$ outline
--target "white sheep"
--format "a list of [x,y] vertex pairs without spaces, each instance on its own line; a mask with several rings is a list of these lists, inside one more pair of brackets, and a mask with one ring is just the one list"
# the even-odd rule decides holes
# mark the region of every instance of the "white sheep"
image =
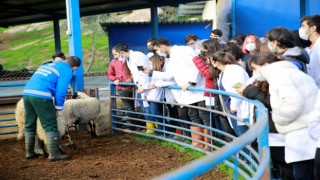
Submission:
[[[25,111],[23,99],[20,99],[18,103],[17,104],[15,111],[15,117],[18,127],[19,131],[17,136],[17,140],[22,140],[24,136],[25,122],[26,120],[25,115]],[[65,118],[63,116],[59,116],[57,113],[57,121],[58,131],[60,132],[60,136],[61,136],[65,135],[68,127],[67,128],[67,123]],[[43,141],[44,141],[45,145],[47,140],[46,137],[45,131],[42,127],[39,118],[37,120],[37,130],[36,130],[38,138]]]
[[110,133],[107,128],[107,114],[105,110],[103,105],[101,105],[99,100],[94,97],[91,97],[86,94],[82,92],[76,92],[74,96],[78,99],[71,99],[66,101],[64,105],[63,115],[67,120],[68,126],[72,126],[76,121],[80,123],[93,123],[94,128],[91,129],[95,135],[100,136],[106,135],[106,134]]

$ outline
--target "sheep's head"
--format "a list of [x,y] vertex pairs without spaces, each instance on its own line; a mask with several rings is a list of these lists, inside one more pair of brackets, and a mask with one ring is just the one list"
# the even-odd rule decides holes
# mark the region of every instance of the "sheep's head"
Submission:
[[76,92],[72,95],[72,99],[78,99],[78,92]]
[[89,96],[83,92],[75,92],[72,97],[72,99],[85,99],[91,97]]

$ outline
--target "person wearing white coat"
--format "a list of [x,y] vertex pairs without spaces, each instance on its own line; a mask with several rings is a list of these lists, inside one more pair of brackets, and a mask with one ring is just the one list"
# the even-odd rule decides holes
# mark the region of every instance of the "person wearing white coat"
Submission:
[[[218,81],[219,89],[224,91],[233,93],[237,93],[234,87],[235,84],[245,84],[249,77],[247,73],[244,68],[240,65],[230,53],[226,52],[219,51],[208,56],[208,58],[211,62],[212,66],[220,70],[221,70]],[[230,97],[230,99],[226,98],[225,103],[226,107],[230,110],[231,113],[241,119],[249,119],[250,115],[249,114],[250,110],[249,107],[249,103],[238,98]],[[245,124],[235,120],[231,120],[232,126],[237,136],[241,136],[248,128]]]
[[[144,73],[143,74],[142,69],[138,69],[138,66],[143,67],[150,67],[149,61],[147,56],[141,52],[129,50],[128,46],[124,43],[120,43],[113,47],[113,52],[114,58],[116,58],[120,61],[127,63],[127,65],[132,75],[133,80],[136,85],[138,89],[138,93],[136,93],[136,98],[146,99],[145,91],[148,87],[148,85],[151,79]],[[146,101],[139,101],[138,103],[144,113],[149,113],[149,111],[146,111],[149,106],[148,102]],[[137,123],[135,124],[142,125],[142,123],[138,121],[139,122],[134,122]],[[143,116],[147,119],[151,119],[147,116]]]
[[[268,82],[261,78],[260,72],[257,72],[256,68],[260,67],[266,63],[273,63],[282,59],[278,59],[274,54],[268,53],[255,53],[251,58],[248,63],[253,72],[253,76],[249,79],[248,84],[234,89],[241,95],[249,99],[253,99],[261,101],[269,111],[268,116],[269,132],[268,137],[270,149],[270,153],[272,165],[272,178],[275,179],[279,178],[286,179],[293,179],[292,165],[286,163],[284,154],[285,150],[285,139],[283,134],[279,134],[272,119],[271,113],[272,111],[270,100],[269,86]],[[254,113],[256,109],[253,105],[250,105],[252,119],[250,119],[253,124],[256,121],[258,121]],[[251,62],[254,62],[254,67],[251,66]],[[251,144],[255,147],[256,143]]]
[[318,92],[316,103],[314,107],[314,108],[310,114],[309,118],[308,129],[309,134],[316,142],[317,140],[317,148],[315,158],[314,168],[315,172],[315,179],[320,180],[320,89]]
[[293,167],[293,175],[295,179],[313,179],[314,173],[313,175],[314,160],[316,148],[316,142],[309,136],[307,128],[309,118],[309,114],[313,108],[316,98],[318,89],[313,79],[309,76],[298,69],[293,63],[286,61],[275,62],[270,64],[266,63],[262,66],[256,66],[252,60],[250,65],[257,70],[261,75],[260,79],[265,79],[269,84],[270,101],[272,110],[272,118],[275,124],[277,131],[285,136],[285,159],[287,163],[291,163]]
[[[174,96],[178,103],[196,106],[205,107],[205,100],[203,92],[197,91],[186,91],[187,88],[191,86],[199,88],[205,88],[205,79],[200,73],[194,64],[192,60],[196,53],[192,48],[185,46],[171,46],[167,39],[163,38],[157,38],[154,44],[154,48],[162,54],[163,53],[170,55],[170,60],[168,65],[168,69],[166,73],[157,71],[150,71],[149,76],[155,78],[166,80],[168,80],[173,77],[177,84],[183,88],[179,91],[175,91]],[[209,112],[196,109],[192,108],[188,108],[188,114],[193,123],[200,124],[204,124],[204,121],[210,121],[210,116]],[[193,131],[191,134],[192,138],[203,142],[204,137],[198,133],[194,133],[194,131],[201,133],[203,133],[203,128],[193,125],[189,127]],[[200,148],[204,148],[203,144],[193,140],[192,145]]]
[[302,20],[301,26],[299,30],[299,37],[304,40],[308,40],[312,41],[310,46],[305,48],[305,49],[308,53],[310,57],[310,62],[307,66],[308,70],[308,73],[315,81],[319,88],[320,86],[320,15],[315,15],[311,16],[306,16],[302,17],[301,22]]

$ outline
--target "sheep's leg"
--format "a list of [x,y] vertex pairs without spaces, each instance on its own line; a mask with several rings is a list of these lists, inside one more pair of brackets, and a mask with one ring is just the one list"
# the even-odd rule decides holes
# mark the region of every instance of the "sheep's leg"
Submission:
[[92,137],[96,137],[97,136],[96,133],[95,128],[95,124],[91,121],[88,122],[88,123],[90,127],[90,133]]
[[72,148],[74,152],[76,150],[76,146],[71,139],[71,137],[68,132],[69,131],[66,131],[64,136],[66,137],[69,143],[62,146],[68,146]]

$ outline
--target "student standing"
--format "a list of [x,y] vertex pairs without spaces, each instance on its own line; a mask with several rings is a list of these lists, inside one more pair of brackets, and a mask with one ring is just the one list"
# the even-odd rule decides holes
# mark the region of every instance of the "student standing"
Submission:
[[[226,52],[219,51],[211,55],[208,55],[208,57],[211,62],[212,66],[222,71],[219,76],[218,85],[219,83],[219,89],[228,92],[236,93],[235,88],[234,90],[234,85],[239,83],[244,85],[249,78],[247,73],[243,67],[237,63],[235,59],[230,53]],[[225,106],[229,109],[231,114],[236,116],[241,119],[249,119],[249,106],[248,102],[242,100],[234,97],[230,97],[229,99],[225,101]],[[232,125],[235,131],[237,136],[241,136],[249,128],[244,124],[235,120],[231,120]]]
[[316,101],[318,89],[313,79],[308,75],[298,69],[293,63],[286,61],[275,62],[270,64],[266,63],[259,65],[253,61],[251,61],[251,65],[269,84],[270,101],[272,112],[272,120],[274,121],[277,131],[285,136],[285,158],[286,162],[292,164],[293,168],[293,174],[295,179],[313,179],[314,175],[313,174],[314,160],[316,148],[316,142],[309,136],[307,128],[309,119],[309,114],[312,110]]
[[305,49],[308,53],[310,57],[310,62],[307,66],[308,70],[308,74],[314,79],[318,87],[320,87],[320,15],[316,15],[312,16],[305,16],[301,19],[302,21],[301,27],[300,27],[299,31],[299,35],[301,39],[308,40],[308,38],[311,42],[310,46],[305,48]]

